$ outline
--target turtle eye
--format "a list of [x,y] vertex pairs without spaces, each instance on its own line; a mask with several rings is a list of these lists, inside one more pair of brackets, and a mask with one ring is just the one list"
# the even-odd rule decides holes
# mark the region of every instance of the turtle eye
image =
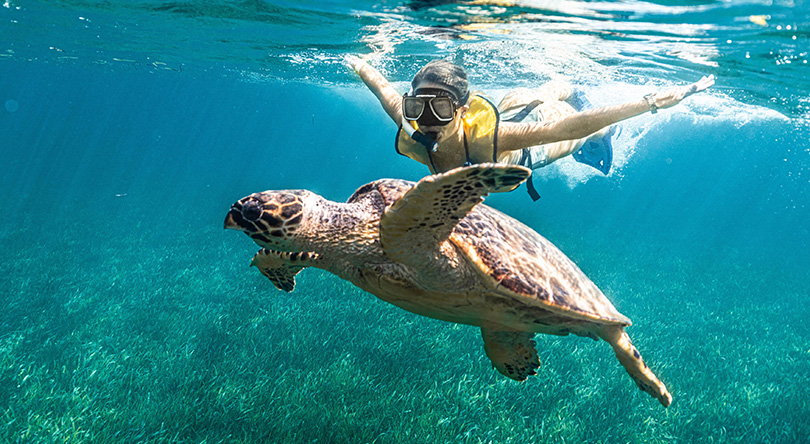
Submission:
[[242,206],[241,215],[247,220],[254,222],[258,220],[262,213],[262,207],[256,200],[250,200]]

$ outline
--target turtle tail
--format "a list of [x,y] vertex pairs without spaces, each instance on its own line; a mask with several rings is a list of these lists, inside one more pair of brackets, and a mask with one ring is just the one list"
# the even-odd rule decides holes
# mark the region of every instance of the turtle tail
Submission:
[[627,372],[641,390],[658,399],[661,404],[666,407],[670,405],[672,401],[672,397],[665,386],[648,367],[644,362],[639,352],[633,345],[628,335],[621,326],[603,326],[598,335],[607,342],[611,344],[618,359]]

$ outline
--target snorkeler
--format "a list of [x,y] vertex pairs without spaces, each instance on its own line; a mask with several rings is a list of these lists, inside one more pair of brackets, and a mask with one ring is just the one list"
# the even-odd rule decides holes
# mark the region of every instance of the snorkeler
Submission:
[[[497,107],[484,96],[469,91],[466,72],[462,67],[445,60],[434,60],[425,65],[413,78],[410,91],[402,95],[386,80],[382,74],[359,57],[349,56],[347,61],[381,103],[385,111],[399,127],[396,139],[396,151],[427,166],[434,175],[465,165],[493,162],[522,165],[534,170],[572,154],[577,161],[590,165],[607,175],[612,161],[611,130],[610,126],[628,118],[674,106],[689,95],[705,90],[714,84],[714,76],[707,76],[692,84],[646,95],[642,98],[619,105],[583,110],[582,99],[572,94],[572,89],[568,84],[550,83],[536,89],[520,88],[508,93]],[[535,201],[540,196],[529,186],[529,193]],[[579,111],[572,105],[577,99]]]

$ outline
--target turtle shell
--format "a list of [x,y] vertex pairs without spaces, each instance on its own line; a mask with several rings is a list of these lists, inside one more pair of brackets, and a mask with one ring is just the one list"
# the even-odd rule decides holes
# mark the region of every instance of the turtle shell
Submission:
[[619,312],[590,279],[563,253],[549,241],[521,222],[499,211],[480,203],[486,193],[511,190],[528,176],[528,170],[522,167],[491,164],[483,164],[423,178],[417,185],[407,181],[384,179],[363,186],[350,198],[349,203],[367,204],[366,212],[383,213],[381,220],[381,243],[385,252],[391,259],[412,265],[427,274],[426,266],[439,254],[435,246],[446,239],[453,243],[467,259],[472,269],[478,273],[484,285],[509,298],[516,298],[567,318],[628,326],[631,321]]
[[451,241],[465,253],[471,264],[498,291],[519,298],[529,298],[545,308],[578,318],[628,326],[632,322],[621,314],[591,280],[564,254],[549,241],[519,221],[485,205],[478,205],[457,224],[450,237]]

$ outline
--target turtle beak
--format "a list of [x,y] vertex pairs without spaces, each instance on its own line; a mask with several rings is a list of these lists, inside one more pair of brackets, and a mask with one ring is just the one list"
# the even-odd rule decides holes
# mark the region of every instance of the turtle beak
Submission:
[[241,211],[235,205],[232,206],[225,219],[224,226],[225,229],[232,229],[240,231],[244,231],[244,228],[238,222],[243,220],[242,218]]

